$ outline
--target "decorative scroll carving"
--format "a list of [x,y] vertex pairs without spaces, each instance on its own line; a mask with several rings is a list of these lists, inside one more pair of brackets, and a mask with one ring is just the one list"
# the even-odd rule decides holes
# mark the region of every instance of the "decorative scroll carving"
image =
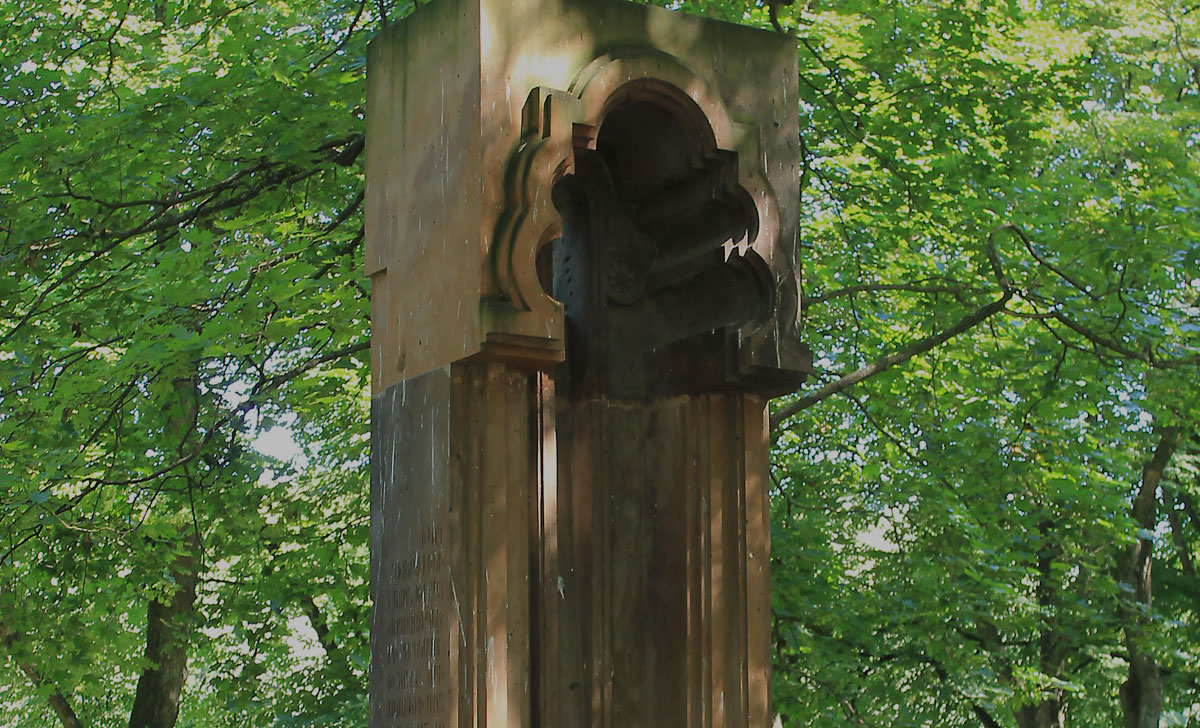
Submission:
[[530,92],[523,115],[521,140],[506,169],[505,198],[507,208],[501,217],[496,236],[496,250],[493,263],[500,300],[488,302],[498,330],[514,335],[563,339],[562,306],[549,297],[537,280],[536,259],[541,246],[561,235],[561,221],[553,206],[550,194],[552,183],[568,168],[572,158],[574,120],[580,115],[578,100],[565,92],[536,88]]

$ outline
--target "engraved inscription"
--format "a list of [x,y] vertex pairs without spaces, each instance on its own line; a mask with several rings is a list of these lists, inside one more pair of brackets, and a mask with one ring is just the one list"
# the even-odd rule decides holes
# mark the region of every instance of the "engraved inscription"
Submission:
[[444,554],[442,530],[434,525],[421,529],[416,549],[393,562],[389,571],[386,592],[389,603],[384,627],[388,636],[386,649],[379,662],[385,710],[394,725],[410,728],[446,728],[453,704],[448,663],[449,651],[448,575]]

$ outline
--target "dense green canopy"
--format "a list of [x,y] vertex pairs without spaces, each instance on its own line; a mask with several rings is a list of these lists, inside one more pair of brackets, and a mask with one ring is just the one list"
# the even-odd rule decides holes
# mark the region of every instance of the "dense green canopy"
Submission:
[[[773,509],[775,704],[785,726],[1157,726],[1200,722],[1200,142],[1200,5],[1168,0],[775,3],[691,0],[669,6],[792,35],[800,49],[805,333],[820,370],[802,393],[776,403]],[[0,723],[20,727],[366,725],[367,291],[361,272],[364,51],[373,32],[413,10],[411,3],[41,2],[0,1],[0,533]],[[288,462],[258,452],[253,443],[277,425],[292,433],[301,452]]]

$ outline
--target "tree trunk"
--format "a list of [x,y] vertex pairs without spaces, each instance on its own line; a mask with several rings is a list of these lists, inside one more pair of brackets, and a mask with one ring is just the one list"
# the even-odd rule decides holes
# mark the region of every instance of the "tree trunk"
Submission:
[[[1062,584],[1054,578],[1053,564],[1061,554],[1055,535],[1056,524],[1051,520],[1043,520],[1038,526],[1044,548],[1038,553],[1038,582],[1035,592],[1038,603],[1043,613],[1049,615],[1041,626],[1039,638],[1039,668],[1042,673],[1053,678],[1061,677],[1067,655],[1066,642],[1052,620],[1057,619]],[[1019,728],[1062,728],[1066,721],[1066,703],[1063,689],[1056,688],[1050,691],[1040,702],[1022,707],[1014,712]]]
[[1154,658],[1144,647],[1152,598],[1151,572],[1153,549],[1153,538],[1142,538],[1143,534],[1152,533],[1157,521],[1157,490],[1160,479],[1180,439],[1180,428],[1167,427],[1162,430],[1154,454],[1144,469],[1140,486],[1132,507],[1134,520],[1139,528],[1138,538],[1128,549],[1121,565],[1121,579],[1132,588],[1132,594],[1123,598],[1122,616],[1129,664],[1128,678],[1121,687],[1120,696],[1125,728],[1158,728],[1162,711],[1163,687],[1161,671]]
[[151,664],[140,676],[131,711],[129,728],[173,728],[177,720],[186,674],[188,643],[195,606],[199,561],[197,557],[198,547],[193,538],[192,550],[177,559],[171,571],[179,587],[167,602],[151,600],[147,612],[145,657]]
[[[200,535],[193,512],[191,526],[181,530],[179,540],[184,546],[183,552],[171,563],[170,574],[177,588],[167,600],[152,599],[148,605],[145,640],[145,657],[149,664],[139,678],[129,718],[129,728],[173,728],[177,720],[185,681],[189,642],[192,631],[202,546]],[[186,374],[173,379],[174,400],[167,422],[168,431],[178,443],[177,452],[181,455],[199,446],[196,430],[196,421],[199,405],[197,361],[187,363]],[[182,473],[176,477],[190,496],[201,484],[185,464]]]
[[300,605],[308,619],[326,656],[327,663],[331,672],[331,678],[344,686],[351,685],[352,668],[347,650],[336,643],[332,637],[327,618],[315,602],[311,595],[305,594],[300,600]]
[[1054,697],[1048,698],[1036,704],[1024,706],[1016,711],[1015,715],[1019,728],[1062,728],[1065,724],[1066,708],[1061,691],[1056,691]]

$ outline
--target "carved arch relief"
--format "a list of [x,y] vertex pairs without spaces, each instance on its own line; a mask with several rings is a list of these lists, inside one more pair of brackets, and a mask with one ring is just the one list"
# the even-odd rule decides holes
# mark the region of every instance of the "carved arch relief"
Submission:
[[[620,124],[637,125],[632,116],[653,117],[657,111],[687,139],[686,149],[687,180],[680,177],[680,160],[663,160],[677,178],[640,182],[629,179],[610,179],[611,192],[637,207],[625,237],[641,236],[642,243],[609,258],[607,296],[619,306],[631,306],[656,286],[661,300],[675,270],[704,273],[692,283],[706,290],[690,292],[689,304],[703,310],[703,301],[717,295],[746,299],[714,304],[735,311],[700,313],[692,325],[735,330],[737,340],[771,336],[776,321],[796,320],[796,277],[791,261],[780,245],[779,207],[764,170],[758,127],[734,121],[726,106],[706,83],[676,59],[657,51],[602,55],[584,68],[567,90],[533,88],[524,107],[520,141],[508,163],[505,182],[507,208],[498,225],[493,261],[499,300],[488,301],[489,331],[526,338],[566,341],[567,313],[562,302],[554,297],[545,262],[545,246],[564,235],[563,207],[587,205],[563,190],[562,183],[577,178],[577,165],[587,166],[593,182],[621,166],[619,144],[603,140]],[[711,262],[713,248],[720,248],[725,264],[698,271],[691,261],[703,254]],[[634,133],[627,154],[655,155],[655,147],[639,147]],[[683,208],[690,205],[697,214],[690,221]],[[713,285],[730,289],[724,293],[712,289]]]

